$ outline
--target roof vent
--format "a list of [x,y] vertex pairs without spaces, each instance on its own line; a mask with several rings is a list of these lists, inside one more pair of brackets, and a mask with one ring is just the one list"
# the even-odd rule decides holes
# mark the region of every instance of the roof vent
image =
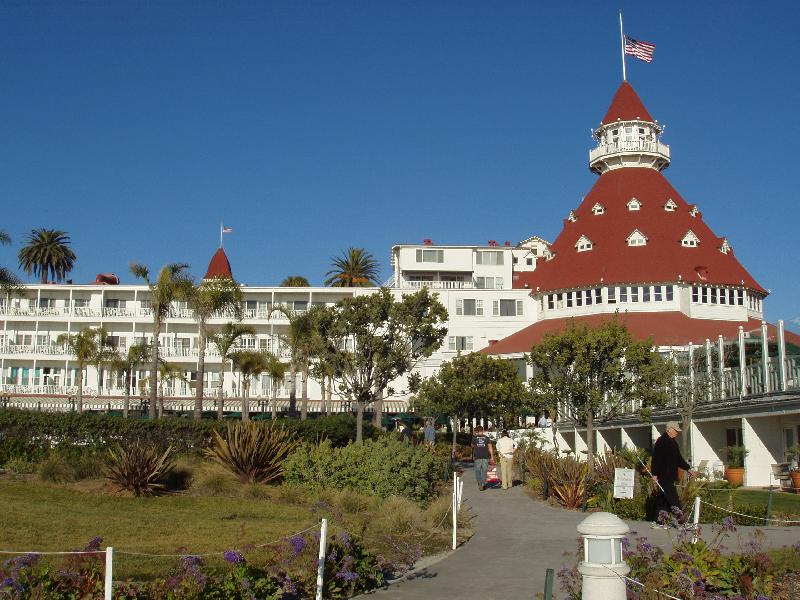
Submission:
[[489,240],[488,242],[488,246],[493,247],[497,247],[498,245],[497,241],[495,240]]
[[118,275],[111,273],[101,273],[96,276],[95,283],[103,285],[119,285],[120,281]]
[[512,245],[510,241],[505,241],[504,244],[504,246],[509,247]]
[[428,246],[434,245],[432,239],[427,239],[427,238],[423,240],[423,245]]

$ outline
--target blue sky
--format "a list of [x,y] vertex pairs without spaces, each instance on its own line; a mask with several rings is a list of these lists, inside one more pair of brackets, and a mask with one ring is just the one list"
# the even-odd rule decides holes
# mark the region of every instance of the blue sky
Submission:
[[15,268],[18,245],[33,227],[59,228],[70,232],[78,259],[73,280],[91,282],[97,272],[116,272],[129,282],[128,262],[187,262],[201,276],[217,245],[220,219],[235,230],[225,242],[237,278],[250,285],[274,285],[287,275],[304,275],[319,285],[333,257],[349,246],[367,247],[381,262],[383,279],[388,278],[390,245],[431,238],[438,243],[516,242],[534,234],[553,240],[563,219],[595,182],[587,167],[591,127],[597,125],[621,79],[617,7],[623,6],[627,34],[657,44],[652,65],[630,59],[628,76],[653,116],[668,126],[663,139],[672,147],[673,164],[665,174],[687,201],[699,204],[710,227],[730,240],[739,259],[772,294],[766,303],[767,318],[792,320],[800,330],[800,283],[796,249],[798,217],[796,183],[800,91],[796,66],[800,61],[800,3],[676,2],[563,3],[505,2],[368,2],[4,2],[0,10],[0,195],[5,211],[0,227],[12,235],[14,246],[0,249],[0,263]]

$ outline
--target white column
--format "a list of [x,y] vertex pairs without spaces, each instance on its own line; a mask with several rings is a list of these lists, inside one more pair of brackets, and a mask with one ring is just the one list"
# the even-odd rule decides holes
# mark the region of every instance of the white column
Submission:
[[744,343],[745,342],[743,326],[739,326],[738,331],[738,341],[740,381],[740,397],[744,397],[746,395],[745,362],[746,356]]
[[707,399],[710,403],[713,399],[713,390],[711,385],[712,377],[712,356],[710,339],[707,338],[705,342],[706,360],[706,379],[708,388],[707,393]]
[[690,403],[694,403],[694,388],[695,384],[694,361],[694,352],[695,346],[691,341],[688,346],[688,355],[689,377],[689,397],[688,399]]
[[784,320],[778,320],[777,325],[778,346],[779,358],[779,379],[780,391],[787,391],[786,348],[785,343]]
[[726,397],[724,371],[724,340],[722,335],[720,334],[717,339],[718,353],[718,373],[720,389],[720,400]]
[[763,381],[763,393],[766,394],[771,391],[769,367],[768,334],[767,324],[766,321],[762,321],[761,325],[762,345],[762,359]]

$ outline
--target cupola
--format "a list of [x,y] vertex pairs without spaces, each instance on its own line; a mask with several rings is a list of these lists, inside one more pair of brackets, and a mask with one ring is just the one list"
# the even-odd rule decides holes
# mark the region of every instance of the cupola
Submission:
[[223,248],[219,247],[213,256],[210,262],[206,273],[203,279],[209,279],[222,278],[233,279],[231,267],[227,256]]

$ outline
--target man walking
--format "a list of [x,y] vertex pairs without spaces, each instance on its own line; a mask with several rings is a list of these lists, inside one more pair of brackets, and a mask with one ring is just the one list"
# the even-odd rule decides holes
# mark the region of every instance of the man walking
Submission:
[[429,449],[433,449],[435,442],[436,431],[431,420],[427,420],[425,425],[424,432],[424,438],[425,446]]
[[491,444],[491,440],[484,432],[483,427],[477,426],[474,430],[471,445],[474,464],[475,474],[479,490],[484,490],[486,486],[486,480],[489,461],[494,462],[494,451]]
[[678,478],[678,467],[688,471],[693,477],[696,473],[682,456],[675,438],[682,429],[676,421],[667,422],[665,431],[658,439],[653,447],[651,477],[658,487],[656,501],[656,516],[657,522],[652,525],[656,527],[667,528],[665,524],[657,523],[662,510],[672,514],[674,508],[681,509],[680,499],[675,488],[675,484]]
[[500,458],[501,484],[502,489],[508,489],[513,487],[513,480],[512,471],[515,446],[514,442],[508,434],[508,430],[503,430],[496,444],[496,448]]

